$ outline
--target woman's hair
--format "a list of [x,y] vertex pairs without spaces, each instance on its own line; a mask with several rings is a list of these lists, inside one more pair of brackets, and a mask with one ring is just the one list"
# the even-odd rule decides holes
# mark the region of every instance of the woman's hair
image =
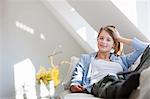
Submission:
[[104,27],[101,27],[99,31],[98,35],[97,39],[98,38],[100,34],[103,30],[107,32],[112,38],[114,42],[114,46],[115,44],[114,49],[115,51],[114,52],[115,54],[119,53],[117,52],[120,51],[120,47],[121,47],[119,42],[116,41],[114,37],[114,33],[117,32],[116,29],[117,28],[113,25],[108,25]]

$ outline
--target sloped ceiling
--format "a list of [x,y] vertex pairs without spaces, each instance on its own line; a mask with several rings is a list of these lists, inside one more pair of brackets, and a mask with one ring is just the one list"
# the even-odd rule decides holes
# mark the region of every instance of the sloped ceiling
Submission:
[[[118,30],[122,36],[130,38],[136,37],[142,40],[146,41],[148,40],[128,19],[129,18],[125,17],[123,13],[109,0],[67,0],[84,19],[97,31],[99,31],[99,28],[104,25],[113,24],[118,28]],[[128,52],[132,49],[130,48],[129,50],[129,48],[125,46],[126,53],[127,52]]]

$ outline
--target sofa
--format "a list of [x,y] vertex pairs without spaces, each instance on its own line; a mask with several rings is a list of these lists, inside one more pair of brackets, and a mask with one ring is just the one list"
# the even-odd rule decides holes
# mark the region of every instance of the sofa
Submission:
[[[72,57],[71,58],[71,64],[69,70],[69,71],[66,76],[64,81],[62,83],[64,89],[63,93],[62,91],[60,95],[59,95],[61,99],[101,99],[97,97],[94,97],[93,95],[85,93],[71,93],[69,90],[70,82],[73,71],[79,59],[79,58],[74,56]],[[150,87],[149,82],[150,84],[150,80],[149,76],[150,76],[150,68],[149,68],[145,70],[141,73],[140,80],[140,85],[137,89],[132,92],[129,98],[130,99],[150,99],[150,94],[149,96],[150,91]],[[140,56],[132,67],[131,65],[131,69],[130,67],[129,70],[134,70],[139,63],[140,61]],[[149,78],[148,80],[147,78],[148,78]]]

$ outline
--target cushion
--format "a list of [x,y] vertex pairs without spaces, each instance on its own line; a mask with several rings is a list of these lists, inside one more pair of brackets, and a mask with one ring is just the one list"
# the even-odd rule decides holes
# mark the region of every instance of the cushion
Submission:
[[141,56],[143,55],[140,55],[133,65],[129,68],[129,71],[131,71],[135,70],[138,65],[140,64]]
[[65,90],[69,89],[70,88],[70,84],[71,82],[70,81],[74,70],[76,65],[79,60],[79,58],[75,56],[72,56],[71,58],[71,62],[69,70],[68,68],[69,71],[65,78],[66,79],[62,82],[62,86],[63,85]]
[[140,79],[140,90],[139,99],[150,99],[150,93],[149,95],[150,89],[150,78],[149,80],[150,72],[150,67],[148,68],[143,71],[142,71]]

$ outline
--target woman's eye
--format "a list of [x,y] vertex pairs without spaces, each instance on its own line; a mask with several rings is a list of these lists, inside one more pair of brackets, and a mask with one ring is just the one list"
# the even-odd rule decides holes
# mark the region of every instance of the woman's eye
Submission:
[[105,38],[101,37],[98,39],[102,40]]
[[112,41],[109,39],[107,39],[107,41]]

